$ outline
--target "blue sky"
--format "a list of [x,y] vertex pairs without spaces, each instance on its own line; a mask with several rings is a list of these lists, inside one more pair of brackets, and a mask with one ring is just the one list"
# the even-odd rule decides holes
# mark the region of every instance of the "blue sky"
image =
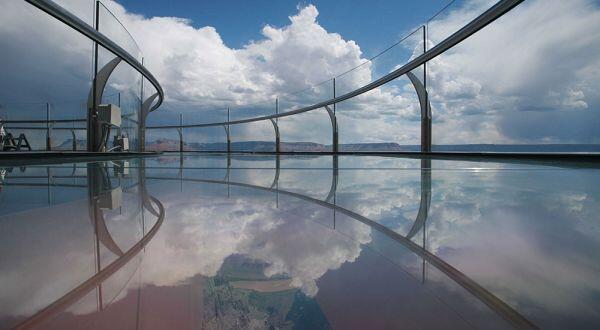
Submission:
[[288,17],[297,14],[299,6],[303,7],[313,3],[319,10],[319,24],[330,32],[340,33],[346,40],[355,40],[367,57],[377,53],[399,39],[405,32],[422,23],[447,4],[451,0],[391,1],[376,0],[372,1],[353,0],[335,1],[303,1],[287,0],[277,1],[269,0],[247,1],[191,1],[187,0],[157,1],[121,0],[120,3],[131,12],[142,14],[147,17],[160,16],[171,16],[191,19],[194,27],[214,26],[226,45],[233,48],[240,48],[251,40],[257,40],[262,38],[260,31],[266,25],[281,27],[289,24]]
[[[274,112],[274,99],[279,98],[280,112],[332,98],[332,85],[314,85],[359,65],[358,69],[336,80],[338,95],[360,87],[401,65],[422,49],[421,37],[404,42],[372,63],[366,60],[424,22],[448,2],[440,0],[416,1],[337,1],[302,3],[296,1],[182,2],[102,1],[131,33],[144,53],[144,64],[160,81],[166,96],[163,106],[149,117],[150,125],[177,124],[182,113],[185,123],[219,122],[226,119],[226,108],[231,108],[233,120]],[[429,62],[427,80],[433,116],[433,144],[493,143],[498,144],[541,143],[600,143],[600,17],[599,0],[528,0],[472,37]],[[56,115],[68,118],[83,115],[81,105],[89,91],[92,61],[90,40],[53,21],[25,2],[0,2],[0,45],[4,59],[0,68],[0,115],[9,118],[24,117],[44,119],[47,101],[54,104]],[[420,138],[419,105],[413,86],[404,76],[355,99],[336,104],[341,143],[394,142],[401,144],[418,144]],[[458,0],[430,25],[428,43],[434,44],[449,36],[494,4],[497,0]],[[308,141],[329,144],[331,139],[329,119],[323,110],[279,120],[282,141]],[[107,85],[105,96],[139,91],[132,82],[140,77],[121,64]],[[235,126],[233,140],[273,140],[272,126],[266,122]],[[208,142],[224,141],[224,132],[219,126],[216,130],[200,129],[186,131],[189,141]],[[88,15],[93,11],[93,0],[60,0],[61,5],[74,13]],[[128,35],[116,41],[127,45]],[[298,97],[290,92],[309,90]],[[177,137],[175,131],[165,132],[171,138]]]

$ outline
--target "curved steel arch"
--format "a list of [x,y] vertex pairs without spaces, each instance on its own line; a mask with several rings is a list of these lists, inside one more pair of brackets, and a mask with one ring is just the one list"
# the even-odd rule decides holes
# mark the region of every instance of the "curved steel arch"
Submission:
[[273,126],[275,135],[275,152],[278,153],[280,152],[280,133],[278,124],[275,119],[270,119],[271,122]]
[[407,78],[408,77],[416,91],[420,105],[421,113],[421,151],[427,152],[431,152],[432,142],[432,122],[431,105],[429,101],[427,90],[419,78],[411,72],[406,73]]

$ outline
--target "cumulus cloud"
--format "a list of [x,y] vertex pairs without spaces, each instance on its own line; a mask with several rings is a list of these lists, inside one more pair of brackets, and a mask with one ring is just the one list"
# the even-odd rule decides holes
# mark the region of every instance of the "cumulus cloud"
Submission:
[[[596,143],[600,139],[592,124],[599,121],[598,107],[600,96],[595,87],[600,81],[599,8],[592,0],[557,1],[528,1],[452,50],[432,61],[428,68],[428,83],[434,114],[434,143],[520,143],[563,142]],[[273,113],[275,96],[280,98],[280,110],[288,110],[332,97],[331,77],[363,63],[361,67],[337,78],[338,95],[363,85],[405,62],[412,53],[417,54],[422,45],[412,39],[403,43],[373,62],[366,62],[358,43],[324,28],[318,21],[319,10],[313,4],[300,8],[283,27],[264,26],[261,38],[236,49],[227,46],[216,29],[209,26],[195,28],[188,19],[175,17],[146,17],[129,12],[117,2],[106,0],[106,5],[127,27],[144,53],[145,63],[163,84],[167,98],[163,110],[150,118],[156,123],[174,122],[181,111],[187,123],[225,120],[224,107],[232,107],[232,117],[236,119]],[[91,68],[90,42],[44,17],[28,4],[2,3],[0,39],[13,68],[3,67],[8,74],[0,78],[3,99],[30,99],[41,102],[87,94],[90,72],[81,68]],[[419,144],[419,107],[416,96],[408,81],[404,78],[338,105],[341,143],[395,141],[406,144]],[[494,2],[485,0],[472,0],[452,6],[430,23],[428,44],[433,45],[461,27],[489,7]],[[325,114],[286,119],[287,127],[282,132],[288,141],[314,139],[325,144],[331,140]],[[240,139],[272,139],[269,126],[242,125],[236,128]],[[60,3],[89,21],[89,3],[65,0]],[[187,134],[188,139],[205,141],[207,137],[223,141],[223,134],[208,130],[193,130]],[[115,91],[124,90],[116,76],[109,86]],[[131,42],[116,30],[117,39],[132,48]],[[24,22],[34,22],[45,29],[29,29]],[[317,127],[309,137],[306,133],[308,127]],[[4,92],[6,86],[13,86],[11,92]],[[30,49],[44,49],[43,54]],[[34,88],[25,88],[34,81]],[[53,85],[49,81],[62,81]]]
[[[434,123],[435,143],[498,143],[597,142],[598,136],[584,120],[597,121],[600,116],[597,109],[600,98],[596,88],[590,88],[600,82],[598,53],[600,55],[600,10],[595,2],[584,0],[570,1],[533,1],[524,3],[505,16],[445,54],[432,61],[429,66],[428,79],[433,107]],[[465,18],[482,11],[481,7],[489,6],[487,2],[475,1],[471,5],[452,11],[446,16],[434,22],[430,27],[431,42],[438,42],[451,31],[465,22]],[[575,127],[587,133],[585,138],[572,132]],[[555,125],[558,117],[571,117],[560,125]],[[520,123],[518,134],[510,128]],[[534,112],[544,112],[541,117]]]

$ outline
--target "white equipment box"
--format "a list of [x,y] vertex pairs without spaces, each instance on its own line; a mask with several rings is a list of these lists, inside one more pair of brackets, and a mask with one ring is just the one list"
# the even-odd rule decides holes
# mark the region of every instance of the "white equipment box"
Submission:
[[119,127],[121,126],[121,111],[119,107],[113,104],[102,104],[98,106],[98,117],[101,122],[109,124]]

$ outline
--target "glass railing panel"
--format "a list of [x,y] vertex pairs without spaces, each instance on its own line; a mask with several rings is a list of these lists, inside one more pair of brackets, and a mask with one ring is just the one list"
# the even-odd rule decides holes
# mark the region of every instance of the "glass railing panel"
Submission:
[[[379,87],[335,105],[339,129],[339,151],[419,151],[420,137],[420,105],[415,86],[408,76],[404,75]],[[336,78],[336,89],[341,92],[337,95],[342,95],[388,74],[423,53],[423,28],[411,32],[399,42],[355,70],[346,73]],[[419,85],[424,83],[423,72],[422,68],[417,68],[411,73]]]
[[76,100],[68,100],[53,102],[50,106],[48,117],[50,121],[57,121],[48,125],[51,133],[51,146],[52,150],[77,151],[87,150],[87,116],[88,110],[87,99],[83,98]]
[[[599,151],[600,136],[597,129],[599,123],[596,109],[600,100],[597,90],[598,75],[599,39],[589,37],[589,25],[583,22],[593,22],[592,13],[598,13],[598,6],[588,6],[572,2],[554,2],[549,5],[541,0],[523,3],[479,32],[430,62],[428,66],[428,85],[433,114],[433,150],[448,151],[576,152]],[[571,22],[568,29],[563,27],[563,22]]]
[[257,102],[251,103],[244,103],[237,105],[235,104],[229,107],[230,111],[229,117],[230,121],[247,119],[256,117],[272,115],[276,113],[276,103],[274,98],[269,100],[261,100]]
[[[120,128],[112,128],[107,147],[112,149],[115,136],[125,136],[129,138],[129,146],[130,150],[139,150],[138,138],[138,134],[141,104],[142,101],[140,97],[142,90],[141,81],[142,75],[125,62],[121,61],[112,72],[106,84],[100,103],[117,105],[121,110],[121,124]],[[116,58],[114,54],[99,45],[98,56],[98,68],[99,72]]]
[[432,15],[426,23],[428,30],[428,48],[433,47],[459,30],[464,26],[493,6],[499,0],[467,1],[469,0],[454,0],[450,1],[446,1],[445,5]]
[[96,0],[54,0],[54,2],[62,7],[89,25],[94,27],[94,18],[95,4]]
[[222,126],[215,126],[211,127],[189,128],[183,129],[184,145],[184,150],[189,151],[227,151],[227,138],[225,128]]
[[141,63],[143,56],[140,47],[127,29],[121,22],[117,16],[103,3],[99,1],[98,12],[98,25],[97,30],[124,49],[131,55]]
[[332,126],[330,118],[325,109],[323,108],[300,114],[279,118],[278,123],[280,133],[281,145],[281,151],[290,152],[301,152],[330,151],[332,143]]
[[232,142],[231,147],[231,151],[275,151],[275,134],[273,126],[269,120],[263,121],[253,122],[235,125],[230,125],[230,134]]
[[356,66],[346,71],[342,72],[335,77],[336,92],[336,96],[341,96],[363,86],[384,76],[405,64],[415,57],[423,53],[423,44],[424,36],[422,26],[404,34],[404,36],[395,43],[380,51],[375,55]]
[[[327,79],[305,87],[300,84],[297,85],[302,87],[299,89],[288,92],[278,96],[279,108],[279,112],[282,113],[309,106],[333,98],[333,79]],[[285,77],[293,81],[293,77]]]
[[177,129],[171,128],[169,129],[146,129],[145,146],[145,151],[179,151],[179,135]]
[[[92,42],[86,37],[35,7],[25,2],[3,2],[0,6],[0,46],[3,50],[3,60],[0,64],[0,69],[3,73],[0,77],[0,116],[5,120],[20,121],[20,123],[5,123],[5,129],[16,137],[23,133],[34,150],[46,150],[47,125],[44,121],[85,117],[86,111],[81,105],[85,102],[91,86],[93,57]],[[93,9],[89,2],[69,2],[73,6],[85,12]],[[51,147],[56,147],[65,141],[54,140]]]

